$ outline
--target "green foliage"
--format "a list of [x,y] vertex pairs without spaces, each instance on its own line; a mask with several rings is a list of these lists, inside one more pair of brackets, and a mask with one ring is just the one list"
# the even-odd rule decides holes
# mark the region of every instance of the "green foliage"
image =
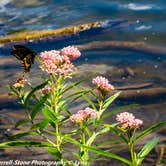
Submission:
[[[16,122],[15,127],[19,127],[22,125],[27,125],[28,129],[27,131],[23,131],[10,137],[8,142],[0,143],[0,148],[17,147],[21,146],[36,147],[41,147],[46,148],[48,152],[54,157],[56,161],[71,161],[63,155],[67,152],[76,157],[79,161],[84,163],[84,166],[89,166],[91,161],[98,160],[105,160],[106,158],[112,158],[131,166],[140,166],[145,157],[146,157],[155,146],[159,140],[159,138],[153,138],[144,145],[142,149],[140,147],[138,154],[135,150],[135,145],[138,140],[158,129],[166,125],[166,122],[161,122],[153,125],[143,131],[137,132],[139,127],[132,128],[128,127],[123,129],[121,122],[112,122],[105,124],[104,121],[107,117],[108,121],[112,115],[121,111],[133,108],[138,105],[133,104],[112,109],[111,104],[117,99],[121,92],[117,92],[107,98],[105,97],[109,94],[106,89],[103,90],[98,87],[88,89],[80,85],[90,78],[84,78],[81,80],[74,83],[67,83],[67,77],[62,74],[57,73],[55,74],[49,74],[48,79],[43,75],[45,81],[35,87],[33,87],[29,81],[26,87],[22,86],[18,88],[8,84],[7,87],[10,91],[12,95],[17,96],[24,108],[27,117]],[[126,144],[131,155],[131,160],[126,159],[118,155],[111,152],[112,148],[104,149],[103,146],[110,145],[115,145]],[[87,102],[89,112],[79,113],[81,111],[87,111],[87,109],[79,108],[78,112],[74,115],[73,115],[71,107],[79,100]],[[31,135],[40,137],[44,141],[38,142],[30,141],[22,139]],[[105,135],[110,132],[116,135],[119,139],[113,140],[111,137],[104,141],[101,140]],[[47,93],[47,91],[42,93],[42,89],[49,86],[51,92]],[[71,131],[64,130],[67,124],[71,126]],[[68,144],[72,145],[75,149],[65,148]],[[38,118],[41,112],[41,119]],[[98,140],[101,136],[100,143]],[[71,165],[76,166],[73,162]],[[76,124],[72,126],[72,122]]]
[[58,119],[58,116],[56,116],[55,111],[54,113],[52,109],[51,111],[48,107],[44,107],[42,110],[42,112],[45,118],[51,122],[53,122],[57,123]]
[[37,111],[38,113],[43,105],[44,107],[44,104],[50,95],[51,94],[46,94],[44,95],[40,98],[40,99],[33,107],[30,115],[32,120],[34,119],[37,113]]
[[24,147],[28,146],[29,147],[47,147],[51,146],[49,147],[53,146],[49,143],[47,142],[37,142],[29,141],[15,140],[17,141],[13,141],[2,143],[0,143],[0,148],[5,148],[16,147],[20,147],[20,146]]
[[24,103],[26,109],[28,107],[30,98],[33,96],[36,91],[38,91],[43,88],[48,84],[48,81],[45,81],[45,82],[39,85],[34,88],[25,96],[24,97]]
[[14,127],[16,128],[24,124],[29,123],[30,123],[30,120],[28,119],[23,119],[18,121],[17,121]]
[[158,129],[159,128],[163,127],[161,126],[166,126],[166,121],[162,122],[160,122],[155,124],[144,130],[135,136],[137,137],[134,138],[134,142],[135,141],[145,136]]
[[62,158],[62,154],[59,152],[57,148],[53,147],[49,147],[48,149],[47,147],[47,151],[52,155],[53,155],[56,161],[60,160]]
[[15,140],[25,136],[32,135],[37,135],[37,133],[32,131],[28,131],[30,132],[24,132],[17,134],[14,135],[8,138],[11,140]]
[[144,158],[148,155],[151,150],[155,147],[159,140],[160,139],[156,137],[152,139],[145,144],[141,150],[137,155],[137,165],[141,165],[142,162]]

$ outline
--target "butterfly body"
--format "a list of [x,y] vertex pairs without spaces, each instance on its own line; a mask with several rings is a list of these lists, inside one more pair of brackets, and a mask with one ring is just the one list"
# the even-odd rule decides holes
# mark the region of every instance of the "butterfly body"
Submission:
[[20,60],[24,69],[25,74],[26,73],[30,71],[31,66],[34,62],[36,54],[36,52],[25,46],[21,45],[14,45],[13,47],[13,51],[12,49],[11,54],[17,58],[19,60]]

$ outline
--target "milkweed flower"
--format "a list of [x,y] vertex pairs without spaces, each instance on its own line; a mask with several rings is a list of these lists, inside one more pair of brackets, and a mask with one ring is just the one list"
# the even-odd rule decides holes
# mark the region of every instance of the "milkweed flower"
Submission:
[[43,88],[42,87],[41,91],[43,94],[47,94],[51,92],[52,92],[52,88],[49,86],[47,86]]
[[62,67],[57,68],[56,73],[58,73],[63,76],[70,76],[75,70],[76,72],[76,69],[74,65],[69,61],[65,63],[62,65]]
[[121,113],[116,116],[116,120],[121,123],[126,123],[130,120],[134,120],[135,119],[135,115],[134,117],[133,114],[128,112],[124,112],[122,113]]
[[126,129],[130,129],[139,128],[142,124],[143,126],[143,121],[139,119],[136,119],[134,115],[132,113],[126,112],[122,112],[124,113],[121,113],[116,116],[116,120],[121,123],[121,128]]
[[73,64],[72,64],[70,60],[73,59],[74,59],[79,56],[80,56],[80,53],[78,49],[72,46],[69,46],[64,48],[60,51],[54,50],[42,52],[40,54],[41,64],[40,68],[44,71],[50,74],[61,75],[66,76],[70,76],[76,69]]
[[88,107],[86,109],[78,111],[75,115],[74,113],[70,118],[70,121],[75,123],[79,123],[87,121],[89,119],[95,119],[99,117],[98,111],[97,113],[95,110],[94,110]]
[[139,119],[135,119],[133,123],[132,124],[132,128],[138,128],[143,125],[143,121]]
[[114,90],[114,86],[109,83],[108,79],[105,79],[107,78],[100,76],[98,76],[92,80],[92,83],[97,86],[99,90],[105,91],[108,92],[112,90]]
[[78,114],[74,114],[70,117],[70,121],[76,123],[80,123],[85,121],[84,116],[81,116],[83,115],[76,113]]
[[18,88],[23,88],[25,84],[27,81],[28,80],[23,77],[20,78],[19,77],[13,85],[13,87],[17,88],[20,89]]
[[61,49],[61,54],[62,56],[66,56],[69,57],[70,60],[73,60],[79,57],[80,57],[81,54],[79,50],[77,50],[79,49],[73,46],[69,46],[67,47],[63,47],[65,48]]

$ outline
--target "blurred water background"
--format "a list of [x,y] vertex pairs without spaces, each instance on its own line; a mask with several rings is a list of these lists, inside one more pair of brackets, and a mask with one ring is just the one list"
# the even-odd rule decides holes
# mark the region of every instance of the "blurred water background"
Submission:
[[165,0],[156,0],[146,1],[142,0],[138,1],[124,0],[114,0],[116,1],[108,0],[104,0],[100,1],[94,0],[89,1],[87,0],[78,1],[72,0],[58,0],[60,1],[52,0],[24,0],[26,1],[18,0],[0,0],[0,36],[5,35],[10,32],[22,29],[52,29],[59,28],[71,25],[75,25],[94,21],[112,19],[124,19],[128,20],[134,24],[124,32],[116,36],[116,39],[126,40],[125,39],[126,36],[128,40],[147,40],[148,42],[163,45],[165,44],[166,36],[166,22],[163,20],[166,16],[166,4]]
[[[166,0],[138,0],[140,1],[132,0],[104,0],[100,1],[94,0],[81,0],[79,1],[73,0],[0,0],[0,38],[15,31],[49,29],[54,29],[74,25],[97,21],[111,20],[116,22],[110,27],[105,29],[102,33],[96,34],[96,33],[74,36],[69,39],[58,41],[43,41],[36,43],[26,42],[27,45],[39,51],[43,51],[47,49],[58,49],[70,44],[85,44],[89,42],[98,41],[102,42],[109,41],[120,41],[143,42],[156,47],[163,48],[165,47],[166,39]],[[83,56],[75,62],[81,73],[84,77],[88,73],[94,72],[101,75],[105,75],[115,86],[133,85],[135,84],[150,83],[153,88],[165,88],[166,82],[166,53],[151,53],[128,50],[113,50],[109,48],[103,50],[94,49],[89,51],[82,51]],[[117,106],[122,104],[135,103],[139,103],[140,107],[132,111],[145,121],[145,126],[164,120],[166,120],[165,109],[166,108],[165,95],[156,97],[152,101],[151,99],[140,101],[135,100],[130,102],[131,101],[115,102]],[[1,64],[0,68],[1,92],[6,92],[5,84],[15,79],[20,71],[20,63],[13,65],[4,59],[10,57],[10,47],[6,47],[5,45],[1,45],[0,50]],[[16,109],[20,107],[15,103],[10,105],[5,101],[1,103],[0,109],[2,116],[5,120],[5,122],[1,121],[2,128],[7,124],[9,125],[3,131],[18,119],[17,113]],[[126,20],[127,24],[119,24],[118,20]],[[5,158],[3,151],[0,158]],[[8,153],[10,158],[14,151]],[[165,132],[162,130],[162,136],[165,137]],[[32,69],[32,73],[30,75],[34,74],[35,69]],[[15,158],[19,155],[16,153]]]

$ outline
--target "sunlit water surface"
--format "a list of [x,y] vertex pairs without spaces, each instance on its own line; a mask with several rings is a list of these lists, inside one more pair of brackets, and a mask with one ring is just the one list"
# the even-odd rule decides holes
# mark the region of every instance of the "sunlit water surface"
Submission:
[[[67,1],[63,0],[59,1],[51,0],[26,0],[22,1],[18,0],[0,0],[0,36],[4,36],[10,33],[21,30],[52,29],[73,25],[102,20],[125,20],[129,23],[121,25],[107,28],[99,33],[81,34],[67,38],[49,41],[27,42],[23,43],[40,52],[41,51],[53,49],[59,49],[67,45],[85,44],[89,42],[98,41],[104,42],[105,41],[143,41],[148,44],[161,47],[164,47],[166,42],[166,20],[166,0],[137,1],[119,0],[114,1],[108,0],[99,1],[95,0],[85,0],[79,1],[69,0]],[[151,83],[153,87],[164,88],[166,84],[166,58],[166,54],[157,53],[153,54],[122,49],[121,50],[108,48],[104,50],[98,50],[82,51],[82,57],[75,61],[76,64],[80,72],[81,77],[90,73],[94,73],[105,76],[117,87],[126,85],[128,86],[136,84]],[[166,120],[165,113],[166,104],[165,101],[165,96],[158,96],[160,97],[147,101],[148,100],[142,101],[117,101],[114,106],[132,103],[139,103],[141,106],[134,110],[133,111],[137,116],[145,121],[145,126],[164,120]],[[5,84],[14,80],[20,75],[20,66],[19,62],[14,64],[6,63],[5,59],[10,57],[11,44],[0,47],[0,52],[1,64],[0,68],[1,92],[8,92],[5,88]],[[21,107],[15,103],[2,102],[1,106],[0,106],[2,118],[2,133],[11,127],[10,125],[18,119],[18,111],[15,111]],[[30,76],[35,79],[39,72],[34,66],[31,71]],[[14,153],[9,151],[7,157],[2,153],[0,158],[10,158]],[[75,110],[81,105],[76,103]],[[17,158],[18,154],[16,153],[13,158]],[[163,138],[165,135],[164,131],[162,131]],[[91,85],[89,80],[88,86]],[[19,113],[20,117],[24,116]],[[39,154],[39,158],[43,155]]]

